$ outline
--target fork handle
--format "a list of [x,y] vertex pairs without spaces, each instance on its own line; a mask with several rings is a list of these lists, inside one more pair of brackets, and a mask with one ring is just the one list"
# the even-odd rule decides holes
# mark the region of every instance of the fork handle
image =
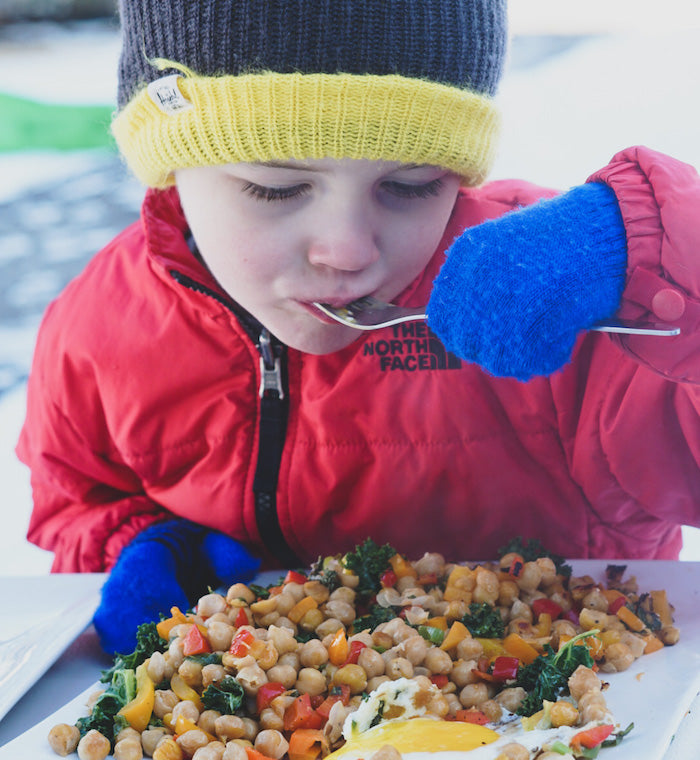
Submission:
[[595,331],[624,334],[648,335],[661,336],[672,336],[680,334],[680,328],[676,326],[663,323],[640,320],[629,320],[613,318],[596,323],[596,324],[589,329]]

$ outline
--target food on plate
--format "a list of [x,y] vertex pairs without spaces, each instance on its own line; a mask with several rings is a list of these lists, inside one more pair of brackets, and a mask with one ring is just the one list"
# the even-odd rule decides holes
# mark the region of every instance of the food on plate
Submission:
[[204,594],[192,612],[174,608],[159,622],[139,626],[136,651],[118,656],[103,677],[104,689],[90,698],[90,713],[72,726],[55,726],[49,743],[60,756],[77,750],[80,760],[99,760],[111,753],[122,760],[146,756],[159,760],[318,760],[400,760],[520,760],[595,757],[601,748],[618,744],[631,728],[618,726],[606,705],[604,677],[629,667],[637,658],[679,641],[665,590],[639,594],[635,578],[625,578],[625,566],[609,565],[605,580],[574,576],[561,558],[547,554],[537,542],[517,540],[504,548],[498,561],[477,564],[448,562],[436,552],[411,561],[387,545],[379,546],[369,539],[344,556],[321,558],[307,573],[291,570],[269,587],[236,583],[224,592]]

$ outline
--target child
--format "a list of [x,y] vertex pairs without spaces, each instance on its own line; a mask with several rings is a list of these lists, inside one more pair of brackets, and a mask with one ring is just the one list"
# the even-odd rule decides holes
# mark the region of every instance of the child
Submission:
[[[259,565],[297,566],[350,548],[368,536],[413,557],[435,550],[452,559],[489,559],[512,536],[538,537],[551,551],[570,557],[674,558],[679,554],[681,524],[700,524],[699,348],[700,282],[697,222],[700,182],[693,168],[641,147],[623,151],[585,183],[558,197],[522,181],[484,183],[496,147],[497,116],[493,101],[506,49],[505,0],[338,1],[123,0],[121,10],[124,39],[114,134],[130,167],[148,187],[141,219],[105,248],[47,311],[37,346],[19,455],[31,468],[35,505],[28,538],[55,553],[55,572],[111,571],[95,621],[106,650],[128,651],[137,624],[218,584],[250,578]],[[366,333],[328,321],[312,303],[342,305],[367,294],[409,305],[428,305],[428,325],[416,322]],[[678,337],[612,336],[589,330],[597,321],[613,316],[660,319],[682,329]]]

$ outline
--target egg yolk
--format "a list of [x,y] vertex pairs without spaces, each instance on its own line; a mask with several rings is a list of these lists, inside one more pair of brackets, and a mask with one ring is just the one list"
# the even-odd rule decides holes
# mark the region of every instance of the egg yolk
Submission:
[[391,745],[401,752],[430,752],[453,751],[465,752],[495,742],[499,737],[498,733],[483,726],[459,721],[446,721],[417,718],[405,721],[390,721],[353,736],[348,740],[344,746],[327,756],[324,760],[337,760],[364,757],[369,752],[375,751],[385,745]]

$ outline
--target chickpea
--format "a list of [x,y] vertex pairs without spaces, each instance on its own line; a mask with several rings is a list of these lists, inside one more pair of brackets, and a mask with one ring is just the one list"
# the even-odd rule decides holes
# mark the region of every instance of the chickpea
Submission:
[[435,573],[438,578],[444,574],[445,570],[445,559],[443,555],[439,553],[426,553],[419,559],[412,564],[419,577]]
[[449,715],[450,705],[445,695],[441,693],[432,696],[426,706],[428,713],[443,718]]
[[262,628],[266,628],[271,625],[278,624],[281,618],[280,613],[275,610],[263,615],[256,615],[255,618],[256,623]]
[[679,629],[674,626],[664,626],[659,632],[659,639],[667,646],[671,646],[678,643],[680,636]]
[[634,662],[635,658],[632,652],[628,646],[620,641],[609,645],[605,650],[605,659],[599,668],[604,672],[620,672],[627,669]]
[[601,691],[593,689],[593,690],[583,693],[578,701],[578,705],[580,709],[585,709],[594,705],[597,705],[602,707],[606,707],[606,702],[605,697]]
[[384,745],[370,756],[369,760],[402,760],[402,756],[396,748],[391,745]]
[[202,686],[204,690],[213,683],[219,681],[227,674],[225,669],[223,666],[212,663],[202,667]]
[[516,582],[520,589],[526,591],[533,591],[537,589],[542,579],[542,568],[533,561],[531,562],[525,562],[521,573]]
[[182,646],[183,646],[181,639],[176,638],[171,641],[168,650],[168,662],[176,671],[184,661],[184,654]]
[[109,740],[99,732],[97,730],[91,729],[81,738],[77,746],[77,753],[80,760],[103,760],[109,755],[111,748]]
[[305,693],[311,696],[316,696],[322,694],[326,689],[326,679],[323,673],[314,668],[309,667],[300,669],[296,682],[296,688],[301,694]]
[[204,747],[209,743],[209,739],[203,731],[199,729],[191,729],[179,735],[175,741],[186,755],[192,756],[198,748]]
[[459,710],[463,709],[458,697],[455,693],[449,693],[444,695],[448,703],[449,709],[449,714],[454,717]]
[[331,617],[326,619],[316,627],[315,632],[322,640],[326,636],[335,634],[339,630],[346,627],[336,618]]
[[503,690],[493,698],[503,708],[511,712],[515,712],[527,695],[525,691],[522,687],[510,687]]
[[264,729],[256,736],[254,746],[257,751],[268,757],[278,760],[288,751],[289,744],[282,733],[276,730]]
[[258,664],[254,664],[241,668],[238,672],[236,679],[240,684],[248,696],[255,696],[262,685],[268,682],[268,678],[266,673]]
[[276,714],[282,717],[291,704],[295,701],[296,697],[293,693],[284,693],[276,697],[270,702],[270,706]]
[[620,636],[620,641],[626,645],[630,650],[635,659],[639,658],[644,652],[646,645],[645,640],[638,635],[630,631],[624,631]]
[[279,655],[278,662],[288,653],[296,652],[299,647],[299,645],[290,629],[271,626],[268,631],[268,640],[273,644]]
[[178,673],[187,685],[194,688],[199,688],[202,684],[202,671],[203,667],[201,663],[191,660],[186,660],[178,667]]
[[568,678],[568,687],[571,694],[574,699],[579,702],[581,697],[587,692],[601,690],[601,681],[593,670],[583,665],[579,665],[572,675]]
[[356,592],[350,587],[343,586],[333,591],[330,595],[329,599],[332,601],[343,601],[349,604],[353,605],[356,598]]
[[331,617],[337,619],[345,626],[350,625],[355,618],[355,610],[352,604],[339,599],[331,599],[326,604],[323,611],[326,617]]
[[[380,654],[374,648],[366,647],[360,651],[357,664],[365,671],[368,679],[378,676],[383,675],[385,671],[385,666],[384,661]],[[407,651],[407,659],[412,660]]]
[[208,618],[217,613],[224,613],[227,608],[227,599],[220,594],[216,593],[211,593],[201,596],[197,604],[197,614],[204,618]]
[[499,590],[497,600],[499,605],[507,606],[510,607],[517,598],[518,600],[520,590],[516,582],[512,580],[505,580],[499,582]]
[[553,727],[557,728],[563,726],[571,726],[575,725],[579,717],[579,711],[572,703],[565,700],[559,700],[552,705],[550,713],[550,717]]
[[529,760],[530,756],[529,750],[519,743],[514,742],[504,745],[500,750],[499,759],[504,758],[507,760]]
[[252,742],[259,731],[259,727],[256,721],[250,718],[242,718],[243,721],[245,732],[242,739]]
[[198,709],[194,703],[188,700],[184,700],[178,702],[172,709],[172,717],[173,721],[176,721],[178,717],[182,715],[186,719],[196,723],[200,714]]
[[261,729],[267,729],[280,731],[283,730],[284,724],[283,716],[279,714],[276,710],[271,707],[267,707],[262,710],[259,716],[259,722]]
[[454,600],[447,603],[443,603],[442,605],[436,605],[435,612],[436,615],[443,614],[448,620],[461,620],[462,617],[468,613],[468,606],[466,602],[462,600]]
[[91,712],[95,704],[101,695],[104,694],[105,689],[99,689],[92,692],[87,699],[85,704],[89,711]]
[[563,590],[561,591],[557,591],[550,594],[550,600],[556,603],[561,607],[564,612],[569,612],[572,608],[572,603],[570,595]]
[[266,599],[261,599],[250,604],[250,609],[256,619],[263,617],[277,610],[277,606],[279,602],[279,596],[271,596]]
[[511,620],[523,620],[532,623],[533,619],[533,615],[531,607],[518,598],[513,603],[510,610],[510,616]]
[[290,594],[295,600],[295,604],[305,597],[305,593],[303,584],[299,584],[294,582],[290,582],[285,584],[283,593]]
[[385,674],[392,680],[396,680],[400,678],[412,678],[414,674],[414,668],[412,663],[407,658],[401,657],[395,657],[387,662],[385,666]]
[[[353,664],[348,664],[338,669],[333,678],[334,685],[340,685],[345,684],[350,687],[351,694],[359,694],[364,691],[367,685],[367,676],[365,672],[359,665]],[[410,665],[407,660],[405,662]]]
[[143,756],[143,749],[138,734],[135,738],[131,736],[118,740],[115,744],[113,755],[115,760],[142,760]]
[[197,721],[197,726],[208,734],[215,734],[215,722],[221,715],[220,711],[209,709],[205,709],[201,713]]
[[175,693],[171,690],[156,690],[154,704],[153,712],[158,718],[162,719],[167,713],[171,713],[176,704],[180,701]]
[[53,727],[50,731],[48,737],[49,744],[54,752],[62,757],[74,753],[80,740],[80,733],[77,727],[62,723]]
[[299,627],[304,631],[314,631],[323,621],[325,617],[322,611],[318,608],[314,608],[309,610],[304,614],[299,622]]
[[286,616],[298,601],[292,593],[283,592],[278,595],[275,609],[279,614],[281,616]]
[[590,630],[596,628],[603,630],[605,630],[608,624],[609,616],[607,613],[596,610],[583,607],[579,615],[579,623],[584,630]]
[[299,657],[301,665],[305,667],[318,668],[328,662],[329,656],[328,651],[319,639],[312,639],[302,645],[299,651]]
[[194,754],[192,760],[222,760],[225,749],[225,744],[215,741],[209,743],[207,746],[197,749]]
[[266,671],[267,671],[277,663],[279,655],[274,645],[271,641],[266,641],[262,651],[257,658],[257,663],[259,667]]
[[421,664],[424,660],[429,650],[430,645],[423,637],[419,635],[407,637],[398,647],[398,651],[415,666]]
[[477,660],[465,660],[459,659],[453,663],[450,675],[450,680],[460,688],[472,683],[476,682],[477,678],[472,671],[479,668]]
[[482,682],[478,682],[476,683],[468,684],[462,689],[459,695],[460,701],[465,708],[475,707],[489,699],[488,688],[486,684]]
[[456,653],[458,658],[466,660],[477,660],[483,653],[483,647],[481,643],[470,636],[463,639],[458,644],[456,648]]
[[448,653],[436,647],[430,647],[427,652],[424,661],[425,666],[430,670],[431,674],[448,674],[451,672],[453,665],[452,659]]
[[501,719],[503,712],[501,705],[493,699],[488,699],[481,704],[479,709],[485,714],[490,722],[497,722]]
[[297,671],[298,671],[301,665],[299,655],[297,652],[287,652],[279,657],[278,660],[277,665],[288,665],[292,667]]
[[388,676],[384,675],[380,675],[371,677],[368,681],[366,689],[369,692],[373,691],[379,687],[383,683],[391,680]]
[[267,671],[267,675],[270,682],[278,682],[282,684],[288,689],[293,687],[296,681],[297,676],[297,672],[291,665],[281,665],[277,664]]
[[175,740],[170,737],[166,737],[158,744],[153,754],[153,760],[182,760],[183,756],[183,751],[175,741]]
[[330,595],[328,587],[319,581],[313,580],[305,583],[303,587],[306,595],[312,598],[320,605],[327,601]]
[[596,587],[584,596],[582,603],[583,607],[606,613],[608,612],[608,600],[600,588]]
[[154,652],[149,659],[147,665],[147,672],[150,679],[157,684],[161,682],[165,676],[166,666],[165,658],[161,652]]
[[[584,723],[605,719],[607,715],[607,707],[604,698],[600,692],[590,692],[582,697],[579,703],[579,710],[581,717],[581,722]],[[591,698],[587,699],[590,693]]]
[[557,575],[556,566],[552,559],[548,557],[543,557],[535,560],[536,565],[540,568],[541,574],[541,580],[540,585],[545,588],[550,586],[557,581]]
[[256,594],[243,583],[236,583],[229,587],[226,596],[226,600],[230,603],[234,600],[240,599],[249,605],[257,599]]
[[157,747],[161,740],[168,735],[166,728],[157,727],[149,728],[142,732],[140,737],[143,750],[147,756],[152,757]]
[[209,641],[213,651],[226,651],[230,646],[235,630],[233,626],[226,622],[215,621],[209,623],[207,628]]
[[247,760],[248,756],[244,746],[236,742],[227,742],[222,760]]
[[373,642],[376,647],[380,647],[386,650],[390,649],[393,645],[393,638],[391,634],[387,632],[384,628],[386,624],[380,624],[375,630],[372,635]]
[[485,603],[494,605],[498,598],[499,590],[499,582],[498,577],[495,573],[480,566],[476,568],[476,584],[473,593],[473,601],[477,603]]
[[222,715],[215,720],[214,728],[214,732],[221,740],[225,742],[231,739],[238,739],[244,736],[246,732],[246,727],[242,718],[232,715]]

